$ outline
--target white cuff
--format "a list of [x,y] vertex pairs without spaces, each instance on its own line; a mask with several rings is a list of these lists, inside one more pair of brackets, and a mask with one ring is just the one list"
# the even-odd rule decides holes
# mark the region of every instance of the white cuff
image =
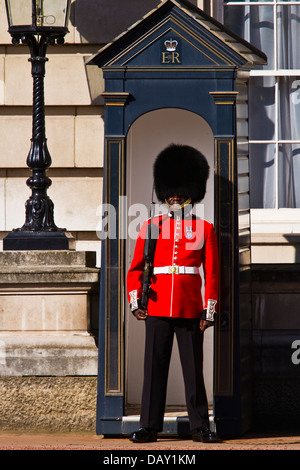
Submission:
[[139,308],[137,294],[137,290],[132,290],[134,291],[129,292],[130,300],[130,307],[132,311],[133,311]]
[[214,321],[214,314],[216,313],[215,308],[217,302],[218,301],[209,299],[207,303],[206,318],[206,320],[210,321]]

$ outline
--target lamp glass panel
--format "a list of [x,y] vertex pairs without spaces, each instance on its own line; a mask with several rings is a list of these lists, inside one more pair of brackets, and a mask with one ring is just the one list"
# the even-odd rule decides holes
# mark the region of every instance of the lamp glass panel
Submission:
[[32,0],[8,0],[7,3],[9,19],[9,25],[11,26],[28,25],[32,26]]
[[41,5],[40,13],[41,19],[41,26],[65,27],[68,19],[67,17],[68,13],[68,0],[44,0],[39,2]]

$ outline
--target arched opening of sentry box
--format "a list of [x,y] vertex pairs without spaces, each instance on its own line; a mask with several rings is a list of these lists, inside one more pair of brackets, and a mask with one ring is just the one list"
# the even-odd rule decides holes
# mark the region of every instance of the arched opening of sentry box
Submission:
[[[138,118],[132,125],[127,135],[126,189],[128,213],[127,225],[129,229],[126,242],[126,273],[132,259],[139,225],[143,218],[149,217],[149,207],[152,195],[154,159],[162,149],[172,143],[186,144],[198,149],[206,156],[211,169],[205,198],[201,203],[201,207],[195,208],[203,218],[213,223],[214,219],[214,138],[211,128],[205,120],[194,113],[179,108],[166,108],[147,113]],[[125,415],[138,415],[140,407],[143,376],[144,346],[144,323],[136,321],[126,303],[125,326],[125,394],[126,400]],[[169,376],[165,420],[177,416],[186,416],[184,387],[178,350],[176,340],[173,347]],[[213,329],[209,329],[205,334],[204,349],[204,376],[211,414],[213,407]]]

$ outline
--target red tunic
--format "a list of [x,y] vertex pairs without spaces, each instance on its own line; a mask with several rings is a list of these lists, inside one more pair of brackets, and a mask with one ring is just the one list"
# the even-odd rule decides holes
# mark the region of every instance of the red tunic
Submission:
[[[205,308],[215,306],[218,300],[219,268],[217,241],[213,225],[206,221],[193,216],[183,219],[179,216],[171,217],[167,215],[156,216],[153,221],[159,228],[160,233],[157,241],[154,262],[154,273],[149,294],[148,315],[164,317],[189,318],[199,318]],[[142,285],[144,261],[143,256],[145,237],[148,220],[143,224],[137,240],[133,259],[127,277],[127,285],[128,299],[131,304],[142,297]],[[202,296],[202,279],[198,271],[202,265],[205,282],[205,289],[204,302]],[[175,270],[184,271],[183,267],[187,267],[197,274],[180,274]],[[156,273],[156,268],[161,268],[162,273]]]

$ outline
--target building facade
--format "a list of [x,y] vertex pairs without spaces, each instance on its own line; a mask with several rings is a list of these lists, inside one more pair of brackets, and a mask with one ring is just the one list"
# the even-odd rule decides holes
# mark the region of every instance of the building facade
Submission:
[[[55,222],[73,235],[75,254],[63,260],[57,258],[1,259],[0,351],[1,396],[16,397],[19,404],[31,392],[37,399],[37,412],[31,404],[32,398],[27,398],[19,414],[14,409],[9,417],[0,419],[0,428],[14,430],[21,423],[24,429],[94,429],[96,414],[97,346],[97,289],[101,264],[101,213],[104,155],[104,81],[100,69],[86,65],[91,57],[159,4],[159,0],[117,0],[113,2],[73,0],[68,34],[62,46],[48,47],[45,82],[46,134],[53,165],[47,173],[53,182],[48,192],[54,203]],[[237,124],[237,147],[240,158],[239,216],[245,218],[244,247],[240,254],[251,267],[251,315],[253,408],[254,422],[265,423],[281,415],[288,420],[300,416],[297,408],[298,370],[297,342],[300,337],[300,324],[297,306],[300,295],[299,270],[300,197],[297,179],[300,140],[297,123],[300,79],[300,54],[297,46],[300,1],[244,1],[190,0],[193,4],[265,53],[269,59],[267,64],[257,66],[244,76],[240,73]],[[27,46],[14,46],[8,33],[4,0],[0,0],[0,227],[1,237],[24,224],[24,204],[29,195],[26,160],[31,138],[32,84]],[[34,349],[47,363],[35,360],[33,365],[26,360]],[[77,400],[72,408],[70,397],[75,389]],[[39,274],[27,267],[45,267]],[[39,284],[41,274],[48,276],[43,285]],[[64,398],[65,408],[58,406],[60,396]],[[51,413],[43,402],[50,399]],[[7,400],[2,400],[3,410],[7,409]],[[80,358],[80,368],[74,357]]]

